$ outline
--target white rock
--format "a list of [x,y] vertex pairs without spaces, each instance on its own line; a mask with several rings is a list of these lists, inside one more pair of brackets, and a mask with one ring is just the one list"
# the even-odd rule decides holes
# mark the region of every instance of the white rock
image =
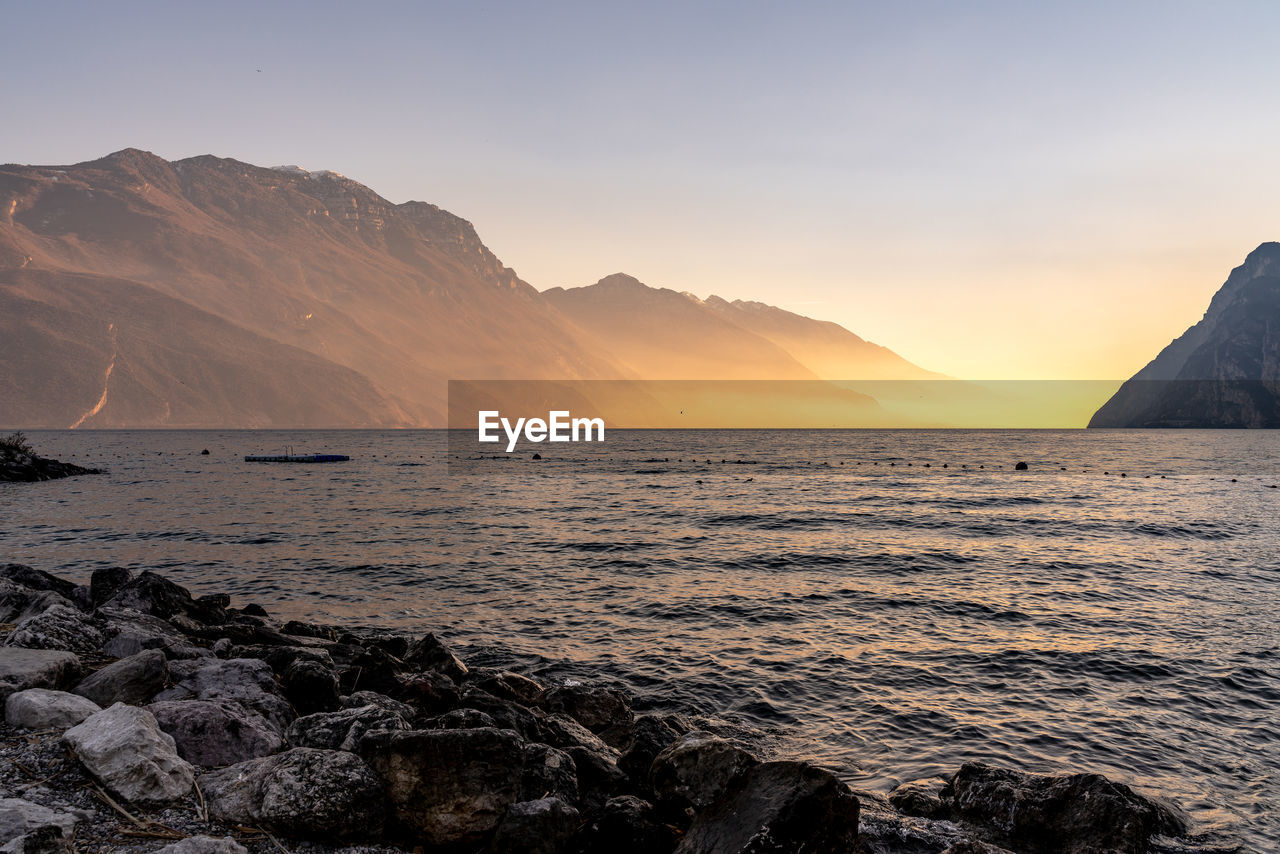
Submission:
[[143,709],[118,703],[104,711],[98,712],[64,734],[64,738],[88,771],[111,790],[130,801],[160,803],[182,797],[191,790],[194,779],[194,768],[178,755],[173,739],[160,729],[153,715]]
[[65,728],[75,726],[101,709],[96,703],[84,697],[61,691],[38,688],[33,688],[11,694],[5,704],[5,720],[9,725],[20,728],[36,730]]
[[154,854],[248,854],[248,850],[228,837],[216,838],[200,835],[177,841],[160,849]]

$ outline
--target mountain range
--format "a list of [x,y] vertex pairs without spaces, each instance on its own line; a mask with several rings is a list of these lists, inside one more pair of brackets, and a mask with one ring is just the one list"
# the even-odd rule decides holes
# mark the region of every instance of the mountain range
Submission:
[[135,148],[71,166],[0,165],[0,427],[372,427],[441,426],[445,420],[447,379],[917,379],[938,377],[840,327],[762,304],[677,293],[617,273],[586,287],[539,291],[494,257],[469,222],[423,201],[394,204],[341,174],[288,167],[264,168],[212,155],[169,161]]

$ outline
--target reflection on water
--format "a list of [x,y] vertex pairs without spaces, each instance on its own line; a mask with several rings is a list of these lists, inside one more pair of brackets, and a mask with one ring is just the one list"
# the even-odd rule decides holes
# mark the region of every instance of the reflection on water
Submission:
[[[1205,827],[1234,830],[1262,851],[1280,844],[1279,634],[1274,620],[1280,535],[1280,436],[1267,432],[636,431],[611,433],[604,446],[571,446],[446,468],[442,433],[93,432],[32,434],[36,445],[52,455],[108,467],[107,476],[0,488],[0,557],[81,578],[106,564],[156,568],[202,591],[227,591],[288,617],[332,617],[445,633],[483,657],[557,672],[602,673],[627,682],[649,706],[675,706],[728,716],[767,730],[778,751],[817,758],[840,769],[856,785],[882,789],[980,757],[1033,770],[1090,769],[1172,796]],[[246,464],[241,456],[285,447],[350,453],[351,463],[323,466]]]

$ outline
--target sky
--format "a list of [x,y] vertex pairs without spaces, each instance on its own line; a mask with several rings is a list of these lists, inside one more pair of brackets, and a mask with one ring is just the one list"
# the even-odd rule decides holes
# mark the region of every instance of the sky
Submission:
[[1111,379],[1128,377],[1199,318],[1230,270],[1261,242],[1280,239],[1280,5],[1273,2],[725,2],[652,2],[80,3],[0,1],[0,162],[70,164],[132,146],[172,159],[210,153],[266,166],[289,164],[341,172],[394,201],[427,200],[468,219],[499,258],[537,288],[587,285],[616,271],[655,286],[766,302],[842,325],[932,370],[970,379]]

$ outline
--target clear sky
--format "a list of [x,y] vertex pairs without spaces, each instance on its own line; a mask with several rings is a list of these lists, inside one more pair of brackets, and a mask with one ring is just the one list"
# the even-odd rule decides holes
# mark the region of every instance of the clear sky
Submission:
[[428,200],[471,220],[494,252],[537,288],[583,285],[620,270],[658,287],[764,301],[839,323],[932,369],[967,378],[1111,378],[1128,376],[1201,315],[1215,289],[1257,243],[1280,238],[1280,5],[1274,2],[735,2],[73,3],[0,1],[0,161],[49,164],[82,161],[131,145],[174,159],[208,152],[264,165],[293,164],[342,172],[395,201]]

